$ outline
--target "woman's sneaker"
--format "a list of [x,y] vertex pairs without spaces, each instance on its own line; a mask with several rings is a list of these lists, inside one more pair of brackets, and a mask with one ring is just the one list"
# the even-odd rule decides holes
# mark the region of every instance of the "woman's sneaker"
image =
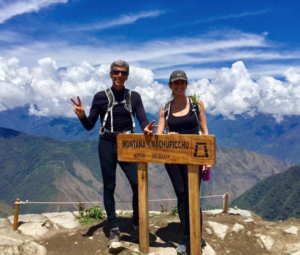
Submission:
[[187,247],[185,245],[181,244],[182,245],[177,246],[176,250],[177,254],[183,255],[187,255],[188,254]]
[[[176,249],[177,254],[183,255],[187,255],[190,254],[190,236],[185,236],[181,241],[181,243]],[[206,245],[206,243],[204,239],[201,239],[201,248],[203,249]]]
[[119,241],[120,233],[119,228],[114,228],[110,230],[110,233],[108,243],[108,247],[114,242],[119,242],[120,240]]
[[190,250],[190,236],[184,236],[180,243],[177,247],[176,250],[177,254],[184,255],[185,255],[189,254]]

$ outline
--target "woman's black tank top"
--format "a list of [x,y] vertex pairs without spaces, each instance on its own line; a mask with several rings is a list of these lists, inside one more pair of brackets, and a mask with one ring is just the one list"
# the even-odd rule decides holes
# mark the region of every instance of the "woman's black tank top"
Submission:
[[190,109],[188,113],[184,116],[179,117],[173,116],[172,112],[172,108],[170,105],[170,111],[168,119],[169,132],[176,132],[180,134],[198,134],[198,122],[195,113],[192,111],[193,107],[189,99],[190,107]]

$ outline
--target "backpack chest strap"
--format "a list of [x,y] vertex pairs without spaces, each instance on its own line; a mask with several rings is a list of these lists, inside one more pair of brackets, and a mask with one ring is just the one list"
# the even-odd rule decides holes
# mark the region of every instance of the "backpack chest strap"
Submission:
[[109,113],[111,117],[111,127],[110,132],[113,133],[114,133],[113,124],[113,109],[115,105],[124,104],[124,108],[129,111],[131,116],[133,130],[135,126],[135,122],[134,117],[132,112],[131,101],[131,91],[127,89],[125,89],[124,97],[123,101],[115,101],[115,98],[111,89],[109,88],[108,87],[105,91],[108,101],[108,105],[107,110],[103,119],[103,122],[102,127],[101,127],[99,132],[100,134],[101,135],[108,131],[106,128],[106,123]]

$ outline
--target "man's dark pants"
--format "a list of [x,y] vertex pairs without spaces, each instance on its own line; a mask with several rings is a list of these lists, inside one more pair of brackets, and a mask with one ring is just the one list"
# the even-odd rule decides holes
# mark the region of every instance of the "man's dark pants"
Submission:
[[117,228],[118,226],[116,215],[115,210],[116,212],[114,194],[116,183],[116,167],[118,163],[125,174],[131,186],[133,194],[132,200],[133,216],[133,222],[132,222],[135,226],[139,226],[138,207],[138,191],[137,168],[137,163],[131,162],[121,162],[117,160],[117,145],[115,141],[100,139],[98,147],[99,156],[100,160],[100,164],[102,172],[104,192],[104,204],[107,216],[109,222],[110,228]]

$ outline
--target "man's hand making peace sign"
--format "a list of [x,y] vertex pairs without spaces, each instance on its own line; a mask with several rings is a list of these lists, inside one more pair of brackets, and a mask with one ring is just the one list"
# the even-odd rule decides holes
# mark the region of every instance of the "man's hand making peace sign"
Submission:
[[69,99],[73,102],[74,105],[73,110],[78,117],[80,118],[84,118],[85,116],[85,111],[79,96],[77,96],[78,102],[77,104],[76,102],[73,98]]

